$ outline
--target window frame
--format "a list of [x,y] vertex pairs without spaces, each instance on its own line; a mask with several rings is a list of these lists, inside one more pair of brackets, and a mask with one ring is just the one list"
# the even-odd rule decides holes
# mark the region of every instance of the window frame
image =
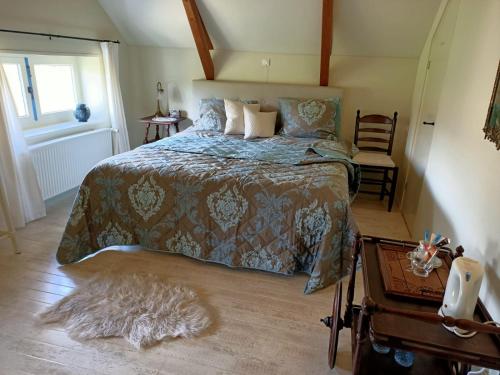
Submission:
[[[9,63],[19,64],[21,69],[21,74],[23,82],[23,93],[25,97],[28,111],[28,117],[17,117],[23,130],[29,130],[37,128],[41,128],[62,123],[75,121],[73,115],[74,108],[70,110],[52,112],[43,114],[41,110],[40,100],[40,96],[37,85],[36,75],[34,65],[67,65],[71,66],[75,103],[75,107],[81,100],[83,96],[82,94],[81,75],[79,64],[75,56],[42,55],[26,54],[20,54],[12,55],[0,54],[0,64]],[[28,74],[24,58],[28,58],[29,67],[31,74],[31,84],[33,95],[28,91],[29,83]],[[35,120],[33,108],[33,101],[36,108],[38,118]]]
[[24,57],[20,56],[0,56],[0,64],[15,64],[19,66],[21,73],[22,82],[23,94],[25,100],[27,112],[27,116],[17,116],[18,120],[24,130],[31,127],[34,120],[34,116],[32,102],[30,93],[28,91],[28,84],[27,86],[28,79],[24,61]]
[[28,106],[28,102],[24,88],[24,79],[22,76],[23,72],[20,64],[16,62],[4,62],[2,63],[6,76],[8,85],[11,92],[13,91],[12,87],[9,81],[9,75],[7,74],[7,70],[5,70],[6,66],[13,66],[17,77],[17,83],[20,84],[20,88],[22,97],[22,105],[24,113],[23,115],[20,115],[18,111],[18,106],[16,102],[16,98],[13,98],[17,116],[19,119],[30,117]]

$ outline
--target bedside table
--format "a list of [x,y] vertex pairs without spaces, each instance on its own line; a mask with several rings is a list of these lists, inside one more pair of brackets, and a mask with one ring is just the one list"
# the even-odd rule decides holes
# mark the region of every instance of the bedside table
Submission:
[[149,131],[151,125],[156,125],[156,134],[154,140],[155,141],[161,140],[160,136],[159,131],[160,126],[166,127],[167,133],[167,137],[171,136],[170,135],[170,126],[174,126],[177,134],[179,131],[179,126],[178,126],[180,122],[187,119],[183,117],[179,117],[172,120],[166,121],[161,121],[153,120],[155,117],[155,115],[144,117],[140,119],[140,122],[144,124],[146,128],[145,133],[145,137],[143,141],[143,145],[148,143],[153,142],[148,139]]
[[[353,256],[352,267],[347,294],[347,302],[343,319],[341,316],[342,282],[337,282],[332,315],[321,320],[330,328],[329,364],[332,369],[335,364],[339,331],[345,327],[351,328],[353,366],[352,375],[369,374],[420,374],[424,375],[445,374],[467,374],[471,365],[500,370],[500,335],[479,332],[471,338],[460,338],[445,329],[441,324],[444,318],[437,315],[441,302],[394,297],[386,293],[378,258],[377,245],[387,245],[401,247],[410,251],[416,247],[417,243],[372,237],[363,237],[358,239]],[[374,342],[383,346],[415,353],[413,366],[409,368],[401,367],[394,361],[393,352],[383,355],[372,350],[370,335]],[[353,304],[356,268],[360,256],[361,258],[364,286],[364,296],[362,305]],[[475,311],[474,322],[465,319],[463,324],[478,325],[474,330],[484,329],[486,325],[478,323],[492,320],[490,316],[479,298]],[[459,247],[458,256],[461,256],[463,248]],[[499,332],[499,328],[486,328]],[[454,325],[460,324],[453,320]]]

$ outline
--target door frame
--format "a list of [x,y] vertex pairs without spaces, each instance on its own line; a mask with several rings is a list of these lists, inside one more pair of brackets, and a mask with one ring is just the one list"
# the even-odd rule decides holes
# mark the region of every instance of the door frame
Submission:
[[[429,73],[431,48],[435,37],[436,32],[444,16],[445,11],[450,0],[441,0],[441,1],[430,30],[419,60],[419,66],[423,59],[425,62],[425,71],[422,80],[423,82],[420,90],[412,95],[419,97],[415,106],[417,113],[414,121],[410,124],[408,134],[407,148],[409,148],[408,156],[405,162],[406,164],[405,173],[403,183],[403,190],[400,201],[401,213],[410,234],[412,234],[411,228],[409,228],[403,211],[406,195],[406,189],[411,169],[410,165],[413,158],[418,135],[419,127],[422,121],[422,114],[424,99],[428,84],[428,77]],[[416,80],[415,87],[417,87],[418,83]],[[416,79],[418,78],[418,71]]]

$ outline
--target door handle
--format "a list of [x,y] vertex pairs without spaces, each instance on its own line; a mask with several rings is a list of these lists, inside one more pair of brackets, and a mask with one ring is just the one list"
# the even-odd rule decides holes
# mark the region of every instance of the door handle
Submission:
[[435,124],[435,122],[428,122],[424,121],[423,124],[426,125],[434,126]]

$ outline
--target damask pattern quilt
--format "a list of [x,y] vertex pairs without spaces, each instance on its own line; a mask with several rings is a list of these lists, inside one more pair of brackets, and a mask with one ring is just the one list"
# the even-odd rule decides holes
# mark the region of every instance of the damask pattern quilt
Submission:
[[81,185],[57,253],[57,260],[62,264],[75,262],[101,249],[115,245],[140,245],[146,248],[184,255],[233,267],[243,267],[290,275],[296,272],[306,272],[310,276],[304,291],[309,293],[329,285],[348,273],[353,246],[358,231],[350,210],[350,201],[359,186],[359,166],[352,162],[349,144],[337,141],[276,136],[271,138],[248,141],[239,136],[225,136],[220,133],[197,131],[183,133],[104,160],[91,170]]

